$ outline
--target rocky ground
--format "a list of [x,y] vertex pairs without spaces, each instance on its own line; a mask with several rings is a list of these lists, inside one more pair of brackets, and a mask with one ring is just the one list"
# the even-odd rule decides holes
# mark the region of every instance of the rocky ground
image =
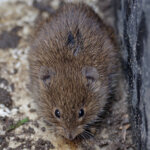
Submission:
[[[95,137],[86,141],[76,142],[76,143],[67,141],[61,137],[57,137],[52,133],[48,129],[41,119],[37,115],[38,110],[34,102],[28,89],[28,84],[29,80],[28,75],[28,68],[27,55],[32,32],[35,25],[41,18],[46,18],[55,12],[66,1],[56,0],[0,0],[0,150],[47,150],[51,149],[58,150],[124,150],[134,150],[134,147],[132,143],[131,130],[129,122],[127,105],[127,101],[124,95],[120,101],[115,102],[112,111],[101,125],[99,133],[97,133]],[[112,8],[108,4],[110,0],[105,1],[105,3],[97,0],[83,0],[87,3],[109,24],[113,25],[113,16],[109,17],[112,13]],[[14,130],[9,130],[9,127],[14,124],[18,121],[29,117],[29,121]],[[71,0],[74,2],[75,0]]]

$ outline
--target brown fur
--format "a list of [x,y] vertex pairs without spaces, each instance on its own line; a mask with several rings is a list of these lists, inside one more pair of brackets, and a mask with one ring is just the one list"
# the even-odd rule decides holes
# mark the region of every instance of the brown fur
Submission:
[[[84,132],[88,125],[100,119],[99,116],[108,101],[108,99],[115,91],[117,85],[120,65],[119,60],[120,55],[117,47],[115,43],[113,35],[109,28],[104,25],[102,21],[91,8],[83,4],[66,4],[51,18],[49,22],[42,26],[40,30],[36,35],[36,37],[33,42],[29,54],[30,73],[31,81],[31,86],[34,99],[37,101],[43,119],[46,120],[57,133],[69,139],[73,139],[77,136]],[[82,73],[82,69],[87,66],[91,66],[97,69],[99,76],[95,82],[89,86],[87,86],[88,82],[86,78]],[[50,78],[50,82],[47,81],[49,85],[45,86],[39,77],[41,73],[40,68],[43,66],[49,68],[55,74]],[[78,114],[81,108],[86,112],[82,118],[78,118]],[[55,109],[59,109],[61,116],[59,120],[54,113]]]

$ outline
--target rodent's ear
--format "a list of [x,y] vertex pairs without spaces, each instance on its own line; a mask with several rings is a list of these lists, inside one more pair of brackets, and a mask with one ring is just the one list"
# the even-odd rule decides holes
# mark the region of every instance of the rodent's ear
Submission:
[[44,83],[44,85],[48,86],[50,84],[51,80],[52,77],[56,74],[54,70],[51,68],[49,68],[45,66],[41,66],[40,70],[39,75],[40,80]]
[[85,75],[86,79],[87,77],[88,85],[98,80],[99,78],[99,74],[96,68],[95,67],[87,66],[82,68],[82,73],[84,77]]

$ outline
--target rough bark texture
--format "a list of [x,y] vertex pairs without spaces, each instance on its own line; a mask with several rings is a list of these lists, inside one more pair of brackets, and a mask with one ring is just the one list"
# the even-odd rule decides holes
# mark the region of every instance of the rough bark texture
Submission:
[[129,101],[131,113],[131,117],[133,132],[134,139],[137,146],[137,150],[150,150],[150,66],[149,68],[150,60],[150,22],[150,0],[115,0],[114,3],[116,15],[116,25],[117,31],[120,37],[120,41],[122,46],[122,51],[124,59],[124,69],[128,83],[129,87]]

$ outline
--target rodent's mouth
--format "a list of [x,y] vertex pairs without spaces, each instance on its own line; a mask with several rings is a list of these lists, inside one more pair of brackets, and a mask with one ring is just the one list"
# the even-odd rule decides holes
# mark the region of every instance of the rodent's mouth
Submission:
[[64,137],[68,140],[72,141],[76,139],[78,136],[77,134],[74,134],[71,132],[67,134],[66,133]]

